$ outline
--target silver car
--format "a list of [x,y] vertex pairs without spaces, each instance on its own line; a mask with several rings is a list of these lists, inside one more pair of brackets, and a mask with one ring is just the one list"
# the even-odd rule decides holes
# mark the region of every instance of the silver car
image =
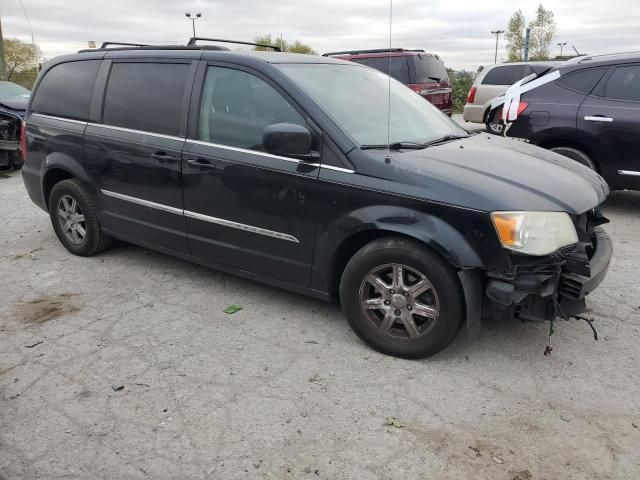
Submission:
[[486,118],[491,106],[492,100],[505,92],[510,85],[533,73],[540,75],[561,62],[515,62],[511,63],[496,64],[484,67],[477,76],[468,94],[467,102],[464,107],[463,116],[464,120],[468,122],[481,123],[486,123]]

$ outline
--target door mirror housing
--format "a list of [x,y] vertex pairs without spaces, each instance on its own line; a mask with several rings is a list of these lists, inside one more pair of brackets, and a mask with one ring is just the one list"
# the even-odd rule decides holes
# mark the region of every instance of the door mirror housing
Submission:
[[312,152],[312,139],[310,131],[303,126],[290,123],[277,123],[265,127],[263,134],[263,146],[266,152],[276,155],[293,157],[304,159],[310,159],[313,157]]

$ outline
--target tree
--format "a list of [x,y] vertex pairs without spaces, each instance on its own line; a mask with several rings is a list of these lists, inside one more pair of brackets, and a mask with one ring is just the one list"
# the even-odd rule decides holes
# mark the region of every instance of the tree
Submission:
[[[536,11],[536,19],[528,24],[528,28],[530,28],[529,60],[546,60],[549,58],[550,48],[556,29],[556,25],[553,12],[546,9],[540,4]],[[521,61],[524,59],[525,33],[526,22],[521,10],[517,10],[510,18],[505,36],[508,42],[507,49],[508,61]]]
[[523,59],[523,55],[525,42],[524,34],[525,26],[525,18],[521,10],[514,12],[509,21],[505,37],[508,42],[507,49],[508,61],[520,61]]
[[539,5],[536,12],[536,17],[534,21],[529,24],[530,31],[530,39],[529,58],[532,60],[545,60],[549,59],[551,45],[556,29],[556,25],[553,12],[544,8],[542,5]]
[[36,45],[16,39],[3,39],[7,79],[10,81],[22,72],[35,69],[36,70],[42,56],[40,48]]
[[[312,47],[297,40],[293,43],[289,43],[285,40],[279,37],[274,40],[270,34],[253,38],[254,42],[261,44],[272,45],[280,48],[281,51],[286,52],[298,53],[316,55],[317,53]],[[254,50],[262,51],[271,49],[263,47],[254,47]]]

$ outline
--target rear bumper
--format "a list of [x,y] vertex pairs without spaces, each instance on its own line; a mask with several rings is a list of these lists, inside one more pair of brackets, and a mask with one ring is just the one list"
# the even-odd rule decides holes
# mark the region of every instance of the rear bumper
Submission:
[[484,117],[485,109],[484,105],[465,104],[463,111],[463,119],[468,122],[479,123],[484,123]]
[[483,317],[540,321],[551,320],[560,315],[555,305],[556,300],[566,316],[578,315],[586,310],[585,298],[605,279],[613,252],[612,240],[603,229],[596,227],[593,232],[593,252],[590,258],[582,262],[578,259],[571,259],[555,265],[539,269],[544,273],[522,272],[505,279],[503,275],[490,273],[485,292],[486,296],[483,308]]

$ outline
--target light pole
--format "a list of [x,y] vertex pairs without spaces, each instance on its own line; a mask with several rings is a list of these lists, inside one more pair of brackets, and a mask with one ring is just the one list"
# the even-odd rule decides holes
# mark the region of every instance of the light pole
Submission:
[[567,42],[560,42],[562,43],[557,43],[557,44],[560,48],[560,57],[562,57],[563,47],[567,45]]
[[195,24],[196,19],[197,19],[201,18],[202,14],[198,13],[193,15],[189,12],[185,12],[185,16],[192,21],[193,36],[195,39],[196,35]]
[[496,44],[495,49],[494,64],[497,63],[497,57],[498,43],[499,37],[503,32],[504,34],[504,30],[495,30],[490,32],[492,33],[490,34],[496,35]]

